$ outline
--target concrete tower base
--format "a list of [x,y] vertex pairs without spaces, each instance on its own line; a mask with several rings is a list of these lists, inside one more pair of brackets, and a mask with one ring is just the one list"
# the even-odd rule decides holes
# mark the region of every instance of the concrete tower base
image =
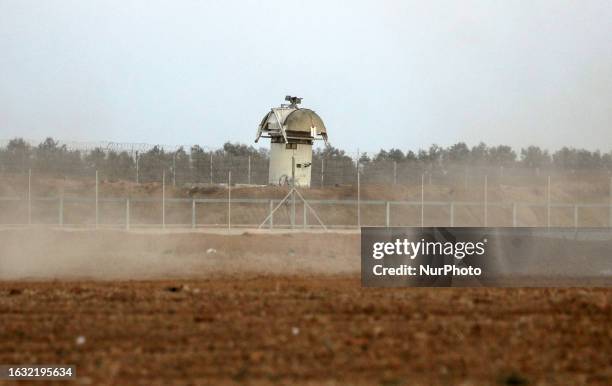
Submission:
[[271,143],[270,156],[269,179],[269,183],[274,185],[285,184],[290,184],[292,173],[292,157],[295,157],[295,182],[296,186],[309,187],[311,179],[312,159],[312,144],[280,143]]

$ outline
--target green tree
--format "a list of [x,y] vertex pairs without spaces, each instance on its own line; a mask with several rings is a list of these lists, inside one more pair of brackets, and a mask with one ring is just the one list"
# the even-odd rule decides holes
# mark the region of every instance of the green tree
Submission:
[[463,142],[459,142],[451,146],[446,150],[444,160],[446,164],[451,164],[453,165],[460,164],[462,165],[468,162],[470,158],[470,150],[468,146]]
[[516,161],[517,154],[510,146],[502,145],[498,145],[489,148],[488,153],[488,159],[490,163],[496,166],[500,166],[509,167],[513,165]]
[[22,138],[14,138],[9,141],[5,150],[2,151],[2,163],[7,171],[14,172],[20,171],[21,172],[25,172],[30,166],[32,154],[32,150],[29,144]]
[[551,163],[551,158],[547,150],[543,150],[539,147],[535,146],[529,146],[529,147],[521,149],[521,161],[523,165],[532,168],[538,168],[546,166]]

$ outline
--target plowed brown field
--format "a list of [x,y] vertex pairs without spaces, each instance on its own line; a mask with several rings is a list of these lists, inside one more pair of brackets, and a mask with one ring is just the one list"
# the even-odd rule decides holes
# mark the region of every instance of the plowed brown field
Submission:
[[0,364],[76,364],[78,384],[323,384],[446,385],[612,385],[612,332],[611,291],[607,289],[485,289],[455,288],[363,289],[359,281],[358,239],[356,235],[255,235],[229,236],[197,234],[159,235],[113,232],[0,231]]

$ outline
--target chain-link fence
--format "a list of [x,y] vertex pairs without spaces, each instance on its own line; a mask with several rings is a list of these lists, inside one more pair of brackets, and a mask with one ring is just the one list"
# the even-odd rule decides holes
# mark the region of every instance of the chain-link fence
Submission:
[[[328,228],[370,226],[485,226],[612,227],[612,178],[608,175],[532,175],[483,174],[486,170],[461,169],[461,173],[405,173],[390,182],[367,182],[368,175],[362,172],[356,184],[332,185],[301,190],[309,206],[298,200],[296,216],[289,202],[280,203],[290,187],[241,186],[233,183],[235,176],[229,167],[223,185],[206,183],[201,186],[178,186],[174,175],[163,170],[160,177],[149,175],[151,182],[115,181],[102,171],[91,171],[79,174],[79,178],[51,177],[32,168],[24,173],[0,173],[0,225],[37,225],[116,227],[255,227],[274,228],[293,227],[318,228],[319,224],[313,220],[318,216]],[[280,205],[269,221],[264,220]],[[248,181],[248,174],[237,177]],[[231,173],[232,185],[226,185]],[[213,181],[221,176],[213,175]]]
[[[227,183],[228,172],[232,172],[233,182],[239,184],[268,185],[269,158],[261,156],[237,156],[217,151],[192,155],[183,153],[164,154],[154,158],[149,154],[132,156],[127,154],[112,155],[103,162],[99,162],[90,155],[85,156],[78,154],[60,157],[22,158],[13,156],[0,158],[0,174],[26,174],[29,169],[39,176],[74,179],[91,177],[97,169],[108,181],[130,181],[138,183],[160,182],[164,172],[172,184],[180,186],[194,184],[216,184]],[[409,185],[419,184],[423,174],[428,184],[467,185],[486,176],[493,182],[523,181],[527,184],[547,176],[568,178],[591,176],[600,177],[612,175],[608,170],[588,171],[563,170],[552,168],[542,169],[522,167],[457,166],[457,165],[433,168],[414,162],[377,161],[359,165],[362,184]],[[350,158],[330,159],[314,157],[311,166],[311,188],[339,185],[355,185],[357,181],[357,163]]]
[[[0,224],[57,224],[159,226],[173,225],[190,226],[255,226],[269,215],[270,205],[277,205],[288,188],[263,187],[268,184],[269,159],[266,152],[244,147],[216,150],[194,146],[186,151],[182,148],[118,146],[108,148],[71,149],[50,140],[35,148],[23,143],[0,147]],[[327,156],[315,151],[311,168],[311,188],[302,192],[326,224],[345,227],[364,225],[408,225],[599,226],[608,226],[612,221],[612,179],[608,169],[571,169],[506,166],[428,163],[417,161],[366,160],[359,162],[343,153]],[[290,220],[284,207],[273,218],[273,226],[301,223],[311,227],[312,214],[298,210],[300,218]],[[227,185],[230,173],[232,186],[236,188],[232,197]],[[242,185],[251,187],[239,190]]]

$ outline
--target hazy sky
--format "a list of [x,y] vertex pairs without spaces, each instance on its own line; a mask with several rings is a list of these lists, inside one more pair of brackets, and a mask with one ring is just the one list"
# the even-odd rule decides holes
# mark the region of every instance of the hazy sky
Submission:
[[351,151],[398,147],[404,150],[458,142],[523,145],[535,144],[554,149],[565,145],[612,150],[612,1],[234,1],[52,1],[0,0],[0,139],[21,136],[34,139],[51,136],[67,140],[219,145],[226,141],[253,142],[257,124],[270,107],[280,104],[287,93],[303,97],[303,106],[316,110],[326,122],[332,144]]

